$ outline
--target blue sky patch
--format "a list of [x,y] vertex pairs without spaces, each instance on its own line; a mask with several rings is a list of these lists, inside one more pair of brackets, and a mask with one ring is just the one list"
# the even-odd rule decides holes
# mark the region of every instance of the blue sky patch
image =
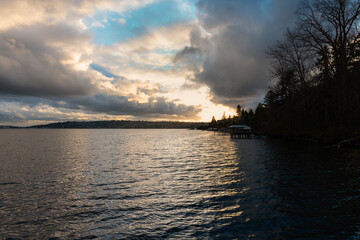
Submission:
[[92,63],[91,65],[90,63],[90,68],[101,73],[103,75],[109,78],[118,78],[118,76],[110,72],[105,68],[97,64]]
[[158,27],[168,26],[176,23],[192,21],[196,18],[196,8],[192,0],[180,0],[176,1],[172,0],[164,0],[147,5],[141,8],[128,11],[120,14],[116,12],[108,11],[99,11],[90,18],[86,19],[85,23],[93,34],[93,40],[95,44],[111,45],[117,42],[125,41],[129,39],[137,37],[147,33]]

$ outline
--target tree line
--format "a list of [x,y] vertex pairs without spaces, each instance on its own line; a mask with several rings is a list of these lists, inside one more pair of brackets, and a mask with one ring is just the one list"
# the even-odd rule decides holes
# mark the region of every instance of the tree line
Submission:
[[221,119],[220,120],[216,120],[214,116],[213,116],[211,121],[209,125],[210,128],[218,128],[216,129],[226,128],[232,125],[246,125],[251,127],[254,132],[259,132],[263,130],[266,124],[265,118],[266,120],[265,114],[266,108],[264,104],[260,103],[259,103],[255,111],[251,109],[247,110],[241,107],[241,105],[237,105],[236,110],[236,115],[226,117],[225,112],[223,115]]
[[160,128],[170,129],[177,128],[175,129],[188,128],[199,128],[203,127],[207,125],[206,123],[198,122],[189,122],[167,121],[141,121],[119,120],[111,120],[107,121],[72,121],[52,123],[43,125],[35,125],[28,128],[78,128],[82,129],[105,128],[153,128],[162,129]]
[[270,88],[265,98],[267,126],[262,130],[270,134],[276,134],[313,137],[328,141],[349,137],[360,133],[360,21],[360,1],[356,0],[302,0],[296,11],[297,17],[295,27],[286,31],[283,38],[267,50],[266,54],[272,60],[271,69],[276,82]]
[[356,135],[360,135],[360,11],[360,0],[302,0],[296,11],[297,19],[294,27],[287,29],[283,36],[283,38],[267,49],[266,54],[271,60],[272,83],[266,95],[263,103],[259,104],[255,112],[242,110],[236,117],[221,120],[222,122],[247,124],[265,134],[275,136],[283,136],[310,137],[329,142]]

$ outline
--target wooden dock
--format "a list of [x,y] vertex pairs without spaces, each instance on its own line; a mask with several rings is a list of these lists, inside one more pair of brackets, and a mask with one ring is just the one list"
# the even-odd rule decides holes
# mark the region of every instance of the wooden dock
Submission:
[[255,138],[259,139],[263,137],[262,136],[248,131],[238,131],[234,132],[230,132],[230,135],[232,139],[251,139]]

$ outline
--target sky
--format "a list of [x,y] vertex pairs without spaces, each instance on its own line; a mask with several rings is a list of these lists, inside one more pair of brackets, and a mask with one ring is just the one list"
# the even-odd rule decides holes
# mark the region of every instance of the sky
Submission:
[[295,12],[298,0],[101,0],[11,0],[0,0],[0,125],[26,126],[60,121],[129,120],[211,121],[212,116],[219,120],[224,114],[233,115],[238,104],[247,108],[253,108],[262,101],[272,78],[269,69],[269,59],[265,56],[264,51],[282,37],[283,33],[295,20]]

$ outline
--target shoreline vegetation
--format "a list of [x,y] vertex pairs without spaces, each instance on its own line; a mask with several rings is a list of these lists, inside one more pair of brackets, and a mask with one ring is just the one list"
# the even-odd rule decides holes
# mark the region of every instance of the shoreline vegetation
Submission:
[[265,98],[263,120],[265,124],[261,126],[260,130],[268,135],[297,137],[314,139],[327,144],[359,142],[360,130],[360,31],[358,27],[360,23],[360,1],[340,0],[305,0],[300,3],[296,12],[297,18],[295,26],[285,32],[282,40],[267,49],[266,53],[272,61],[271,68],[276,83],[271,86]]
[[294,26],[285,32],[282,39],[269,47],[265,52],[271,62],[272,81],[263,103],[259,103],[255,111],[244,111],[239,104],[237,108],[237,116],[229,117],[224,116],[220,121],[212,120],[212,127],[217,128],[227,127],[232,124],[245,124],[251,126],[254,132],[274,138],[288,138],[310,140],[333,146],[360,146],[360,8],[360,0],[302,0],[296,11],[296,20]]
[[[360,132],[345,126],[341,129],[331,128],[326,130],[322,129],[310,128],[306,131],[299,129],[287,129],[285,125],[279,125],[282,123],[276,123],[276,126],[280,126],[274,130],[274,122],[268,119],[271,117],[272,113],[269,105],[261,103],[259,103],[254,113],[252,109],[248,111],[244,109],[239,105],[237,107],[237,115],[226,117],[225,112],[221,120],[217,120],[213,116],[208,128],[214,131],[224,131],[232,125],[246,125],[251,127],[251,132],[256,135],[261,135],[270,138],[278,138],[300,140],[309,141],[324,144],[330,147],[338,147],[360,148]],[[282,118],[278,118],[279,122]]]
[[[238,116],[227,119],[223,118],[219,124],[234,121],[239,117],[246,125],[246,117],[252,117],[248,124],[257,132],[272,137],[280,137],[304,139],[312,139],[322,143],[339,146],[352,144],[356,146],[360,144],[360,10],[360,1],[342,0],[302,0],[299,5],[296,12],[297,17],[294,27],[285,32],[282,40],[269,47],[265,53],[271,61],[271,71],[273,75],[272,83],[265,97],[264,102],[259,104],[255,112],[238,112]],[[216,126],[216,119],[211,122]]]
[[266,105],[259,103],[255,113],[251,108],[249,111],[242,109],[240,105],[237,106],[237,115],[227,117],[224,115],[221,120],[217,120],[213,117],[211,122],[189,122],[167,121],[141,121],[119,120],[95,121],[69,121],[23,127],[13,126],[0,126],[0,129],[178,129],[205,130],[227,132],[231,125],[246,125],[250,126],[252,130],[252,134],[264,136],[271,138],[279,138],[299,140],[310,141],[324,144],[328,146],[328,148],[355,148],[360,149],[360,135],[349,138],[339,138],[332,136],[332,138],[317,138],[309,135],[289,134],[274,134],[264,131],[268,127],[264,117],[266,113],[267,109]]
[[0,126],[0,128],[23,128],[21,129],[27,128],[50,129],[106,129],[110,128],[129,129],[182,129],[196,129],[201,128],[203,129],[207,127],[208,123],[200,122],[190,122],[168,121],[141,121],[119,120],[109,120],[105,121],[73,121],[59,122],[47,124],[39,125],[35,125],[27,127],[5,126]]

